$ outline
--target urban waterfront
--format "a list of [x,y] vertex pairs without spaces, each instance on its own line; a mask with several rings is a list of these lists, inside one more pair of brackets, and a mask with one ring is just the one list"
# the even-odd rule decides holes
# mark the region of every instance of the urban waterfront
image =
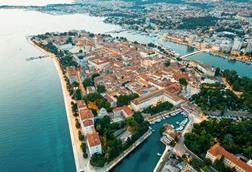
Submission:
[[154,169],[157,163],[160,158],[161,157],[156,154],[158,153],[162,154],[165,148],[165,146],[160,140],[161,135],[160,134],[159,130],[163,125],[165,123],[172,124],[175,128],[179,126],[175,123],[178,121],[180,122],[184,120],[183,114],[179,114],[175,116],[169,116],[171,117],[165,119],[158,123],[151,125],[151,128],[154,130],[151,136],[122,161],[113,169],[113,171],[118,172],[133,172],[137,171],[152,172]]
[[[36,12],[17,10],[0,10],[0,16],[2,23],[1,32],[0,71],[2,74],[0,81],[1,85],[0,100],[0,141],[1,145],[0,156],[0,163],[1,171],[70,171],[75,171],[74,162],[71,144],[60,83],[55,68],[51,59],[45,59],[28,62],[24,59],[41,54],[39,52],[26,42],[25,36],[35,34],[56,31],[65,31],[73,29],[82,29],[96,33],[102,33],[119,29],[117,26],[102,23],[103,18],[90,17],[86,15],[73,15],[53,16]],[[183,120],[179,115],[153,125],[152,128],[156,130],[149,139],[145,142],[115,168],[114,171],[129,171],[129,165],[132,171],[147,171],[154,168],[159,158],[156,153],[162,153],[164,147],[159,140],[159,129],[164,122],[173,123],[177,120]],[[236,69],[239,75],[252,77],[251,65],[239,62],[231,62],[226,59],[203,53],[190,58],[211,64],[219,67],[223,69]],[[184,54],[188,53],[188,47],[170,42],[159,42],[157,38],[129,33],[119,33],[119,35],[126,37],[130,40],[148,43],[158,41],[158,43],[169,47],[173,49],[180,54]],[[15,22],[17,18],[21,18],[19,22]],[[7,21],[2,19],[9,17]]]
[[[251,64],[247,64],[243,62],[239,61],[231,61],[225,58],[220,56],[216,56],[208,53],[203,53],[189,57],[189,60],[196,60],[200,62],[209,64],[213,66],[218,67],[223,70],[226,69],[236,70],[239,75],[242,76],[252,77],[252,66]],[[169,41],[161,41],[158,36],[152,36],[144,35],[133,32],[123,31],[124,32],[116,33],[112,33],[113,36],[126,37],[128,40],[133,41],[138,41],[138,42],[147,44],[151,42],[153,42],[164,47],[173,49],[177,54],[183,55],[188,54],[195,50],[185,45],[179,44]]]

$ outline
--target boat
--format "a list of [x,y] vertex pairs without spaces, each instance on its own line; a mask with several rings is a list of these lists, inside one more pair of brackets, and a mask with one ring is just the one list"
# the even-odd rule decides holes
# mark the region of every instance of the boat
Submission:
[[181,126],[179,127],[174,130],[179,131],[183,130],[183,126]]
[[161,154],[159,153],[156,154],[159,156],[161,156]]
[[177,121],[176,124],[179,124],[179,121]]
[[155,124],[155,121],[151,121],[150,124]]
[[172,115],[170,116],[175,116],[176,114],[176,112],[174,112],[170,114]]
[[160,122],[161,122],[161,118],[160,118],[155,121]]

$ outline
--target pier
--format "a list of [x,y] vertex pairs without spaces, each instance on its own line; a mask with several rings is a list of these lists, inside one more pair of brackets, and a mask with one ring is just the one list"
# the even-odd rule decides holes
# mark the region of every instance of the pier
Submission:
[[48,57],[47,55],[42,55],[44,56],[31,57],[27,58],[26,61],[30,61],[38,59],[42,59]]

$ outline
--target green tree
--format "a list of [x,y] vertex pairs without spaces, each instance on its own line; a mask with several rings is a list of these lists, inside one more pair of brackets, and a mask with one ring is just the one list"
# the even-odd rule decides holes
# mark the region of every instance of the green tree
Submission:
[[133,94],[127,95],[121,95],[117,97],[117,106],[121,106],[128,105],[130,102],[131,101],[134,99],[139,97],[138,94],[134,93]]
[[94,154],[93,154],[90,160],[90,164],[95,167],[103,167],[106,162],[106,160],[104,156],[104,155],[96,153]]
[[88,78],[85,78],[83,82],[83,86],[86,88],[89,86],[93,86],[93,82],[91,78],[87,77]]
[[220,73],[221,71],[219,67],[217,67],[215,71],[215,76],[220,76]]
[[171,63],[170,64],[170,60],[168,60],[163,64],[167,67],[169,67]]
[[82,98],[82,93],[80,89],[79,88],[75,90],[74,93],[74,99],[79,100],[83,99]]
[[80,129],[81,126],[78,120],[79,119],[75,119],[75,125],[77,129]]
[[100,93],[105,93],[106,91],[106,89],[104,85],[98,85],[97,88],[97,92]]
[[187,86],[188,83],[186,79],[184,78],[179,78],[179,83],[184,86]]

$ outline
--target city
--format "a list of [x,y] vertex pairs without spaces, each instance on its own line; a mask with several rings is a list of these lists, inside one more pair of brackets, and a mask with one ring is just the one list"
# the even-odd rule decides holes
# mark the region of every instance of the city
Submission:
[[[248,0],[223,1],[219,0],[182,0],[176,1],[154,0],[121,0],[95,1],[78,0],[71,2],[63,2],[44,5],[29,4],[19,5],[8,4],[0,5],[0,18],[11,17],[4,20],[2,42],[3,76],[7,76],[1,87],[5,90],[0,95],[7,102],[1,101],[0,112],[2,131],[16,132],[17,142],[0,132],[1,139],[0,168],[5,172],[18,170],[23,171],[61,171],[96,172],[115,171],[174,172],[185,171],[224,172],[229,171],[248,172],[252,171],[252,67],[252,2]],[[6,125],[11,126],[9,116],[17,116],[19,129],[6,129]],[[21,157],[21,162],[13,161],[12,153],[17,158]],[[18,15],[23,23],[18,31]],[[9,108],[10,102],[17,104],[15,108]],[[8,85],[15,81],[16,87]],[[36,152],[38,158],[33,157]],[[6,74],[11,70],[12,74]]]

